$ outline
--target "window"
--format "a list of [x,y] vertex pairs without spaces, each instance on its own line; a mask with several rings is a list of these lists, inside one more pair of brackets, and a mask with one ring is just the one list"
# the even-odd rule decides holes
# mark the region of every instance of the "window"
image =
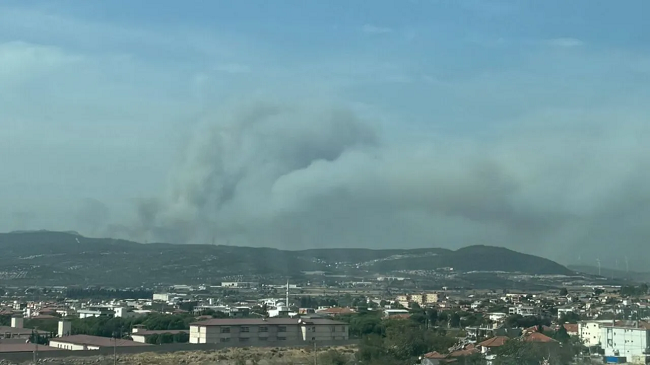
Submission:
[[330,326],[330,331],[332,332],[336,332],[336,327],[334,326]]
[[230,333],[230,327],[222,327],[221,329],[221,333]]
[[343,332],[347,331],[345,329],[345,326],[341,326],[341,331]]
[[317,339],[314,337],[312,337],[312,341],[315,341]]
[[220,342],[229,342],[230,340],[230,338],[220,338]]
[[287,332],[287,330],[286,326],[282,326],[278,327],[278,332]]
[[312,327],[312,332],[316,332],[316,327],[314,327],[316,326]]
[[239,342],[247,342],[249,339],[250,338],[239,338]]
[[268,337],[261,337],[260,336],[259,341],[267,341],[268,339]]
[[286,340],[286,337],[278,337],[277,340],[282,341]]
[[250,328],[248,327],[241,327],[240,330],[240,332],[250,332]]
[[259,332],[268,332],[268,327],[264,326],[260,327],[259,328]]

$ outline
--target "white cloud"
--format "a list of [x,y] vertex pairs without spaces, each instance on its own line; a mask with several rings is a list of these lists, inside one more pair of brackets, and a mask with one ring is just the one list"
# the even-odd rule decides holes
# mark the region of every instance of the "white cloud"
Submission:
[[393,29],[392,28],[384,27],[377,26],[369,24],[367,24],[362,27],[362,31],[367,34],[385,34],[392,33]]
[[578,39],[574,38],[554,38],[556,39],[552,39],[545,41],[546,44],[552,46],[558,47],[569,48],[583,46],[584,42]]
[[15,81],[30,77],[34,77],[41,74],[55,71],[57,68],[82,61],[83,57],[67,53],[57,47],[34,44],[18,41],[0,43],[0,80],[5,83],[12,80]]
[[242,64],[230,63],[232,64],[220,64],[215,66],[214,69],[215,71],[233,74],[240,74],[247,73],[251,72],[251,68],[249,66]]

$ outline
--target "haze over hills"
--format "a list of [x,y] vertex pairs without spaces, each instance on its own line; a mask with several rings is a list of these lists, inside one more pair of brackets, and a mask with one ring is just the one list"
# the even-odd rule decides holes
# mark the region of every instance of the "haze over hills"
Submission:
[[0,234],[0,270],[4,282],[38,282],[51,285],[116,285],[135,286],[154,283],[208,283],[239,275],[272,277],[299,276],[305,271],[324,271],[331,274],[374,275],[413,270],[433,270],[448,267],[460,272],[484,271],[520,272],[530,274],[572,274],[571,270],[550,260],[497,247],[483,246],[470,246],[455,251],[437,248],[421,249],[397,249],[381,250],[346,248],[334,249],[317,249],[293,251],[265,248],[212,245],[181,245],[162,243],[142,244],[124,240],[84,237],[72,232],[37,231]]

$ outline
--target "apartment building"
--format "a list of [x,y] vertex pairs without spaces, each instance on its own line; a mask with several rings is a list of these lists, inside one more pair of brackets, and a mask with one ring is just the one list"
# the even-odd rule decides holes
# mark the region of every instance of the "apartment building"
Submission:
[[256,344],[265,343],[272,343],[277,346],[281,346],[282,342],[348,340],[348,325],[343,322],[326,319],[301,319],[279,318],[269,318],[265,319],[213,319],[190,324],[190,343],[228,343],[232,342]]
[[578,323],[578,335],[583,344],[588,347],[593,347],[601,345],[601,327],[606,324],[611,324],[613,321],[594,320],[590,321],[585,321]]
[[600,328],[602,343],[601,345],[605,353],[605,357],[623,359],[625,362],[633,364],[647,364],[650,359],[650,330],[646,322],[643,327],[636,325],[631,326],[605,325]]
[[416,303],[421,306],[429,304],[437,303],[439,299],[438,293],[417,293],[419,294],[398,295],[395,300],[402,305],[408,308],[408,304],[412,302]]

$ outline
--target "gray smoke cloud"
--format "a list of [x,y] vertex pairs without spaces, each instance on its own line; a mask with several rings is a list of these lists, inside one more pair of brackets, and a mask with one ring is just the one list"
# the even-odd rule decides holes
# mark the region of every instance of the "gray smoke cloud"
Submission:
[[83,232],[94,236],[103,234],[108,223],[110,216],[109,208],[99,200],[90,198],[86,198],[81,201],[77,209],[76,216],[76,228]]
[[650,153],[644,141],[650,136],[650,124],[622,110],[598,111],[591,113],[543,113],[506,125],[491,137],[478,140],[446,137],[415,144],[391,143],[370,123],[344,108],[253,103],[223,111],[215,118],[201,124],[188,143],[180,163],[172,170],[165,196],[140,202],[138,209],[139,224],[126,230],[131,238],[150,242],[209,243],[290,248],[331,247],[458,247],[476,244],[498,245],[572,262],[576,256],[588,257],[620,255],[619,245],[645,253],[650,232],[650,188]]

